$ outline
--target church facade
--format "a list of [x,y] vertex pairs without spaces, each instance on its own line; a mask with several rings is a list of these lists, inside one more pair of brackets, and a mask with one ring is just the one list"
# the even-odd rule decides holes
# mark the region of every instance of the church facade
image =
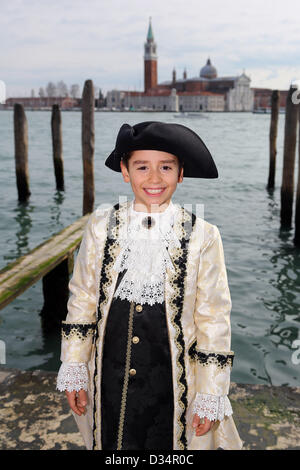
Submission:
[[251,79],[244,73],[239,76],[219,77],[209,57],[205,66],[201,68],[199,76],[188,78],[186,69],[181,79],[177,79],[175,68],[172,73],[172,80],[159,83],[157,77],[158,72],[157,63],[157,46],[155,42],[150,18],[149,26],[146,41],[144,45],[144,91],[135,91],[113,90],[107,92],[107,108],[114,110],[143,110],[183,112],[220,111],[252,111],[254,104],[254,93],[250,86]]

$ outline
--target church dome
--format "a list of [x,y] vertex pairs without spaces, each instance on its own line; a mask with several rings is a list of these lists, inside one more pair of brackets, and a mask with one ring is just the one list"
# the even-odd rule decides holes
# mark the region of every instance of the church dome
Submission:
[[200,77],[205,78],[211,79],[212,78],[216,78],[217,76],[217,71],[215,67],[211,65],[211,62],[209,57],[205,66],[201,68],[200,73]]

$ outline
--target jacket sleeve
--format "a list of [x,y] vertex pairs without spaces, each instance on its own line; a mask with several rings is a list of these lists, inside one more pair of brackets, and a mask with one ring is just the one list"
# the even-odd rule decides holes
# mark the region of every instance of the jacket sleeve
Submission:
[[231,370],[233,362],[234,352],[230,350],[231,336],[230,314],[232,305],[228,283],[222,242],[219,230],[215,225],[211,225],[202,247],[200,255],[200,261],[198,274],[196,302],[194,313],[194,320],[196,328],[196,338],[189,348],[190,359],[195,362],[196,386],[197,396],[205,396],[202,394],[215,395],[219,397],[227,395],[229,391]]
[[69,289],[71,293],[67,305],[68,314],[65,321],[62,322],[61,337],[61,361],[68,363],[79,363],[88,362],[90,358],[96,324],[96,275],[95,271],[96,263],[96,247],[95,238],[93,232],[93,214],[91,214],[85,227],[81,243],[75,262],[72,277],[69,283]]

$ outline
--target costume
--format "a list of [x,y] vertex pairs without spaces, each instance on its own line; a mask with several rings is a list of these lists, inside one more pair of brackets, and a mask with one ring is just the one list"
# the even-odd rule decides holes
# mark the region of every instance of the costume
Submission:
[[[163,213],[151,214],[155,222],[149,230],[145,224],[145,214],[134,211],[134,200],[105,209],[100,207],[91,214],[86,226],[69,287],[72,294],[68,302],[68,315],[62,326],[62,364],[58,377],[58,390],[85,388],[88,392],[87,414],[80,416],[74,415],[88,449],[172,449],[176,450],[225,449],[240,449],[242,445],[232,417],[232,410],[228,397],[230,374],[234,353],[230,349],[230,319],[231,303],[221,238],[218,228],[171,201]],[[195,436],[192,426],[192,417],[195,412],[201,417],[217,420],[210,431],[202,436]],[[107,412],[113,409],[111,423]]]

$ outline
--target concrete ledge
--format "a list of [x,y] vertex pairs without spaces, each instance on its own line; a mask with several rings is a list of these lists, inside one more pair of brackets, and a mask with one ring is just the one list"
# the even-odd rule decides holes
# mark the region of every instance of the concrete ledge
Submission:
[[231,402],[234,414],[233,416],[241,438],[244,442],[244,450],[291,450],[300,449],[300,387],[277,386],[245,384],[241,384],[231,383],[229,398]]
[[[39,450],[59,449],[63,450],[74,449],[80,450],[85,448],[83,441],[72,416],[64,393],[55,390],[57,374],[55,372],[35,371],[24,371],[0,367],[0,449]],[[234,419],[242,440],[245,442],[244,449],[251,450],[300,449],[300,387],[294,388],[283,386],[278,387],[263,385],[240,384],[232,383],[229,396],[234,412]]]
[[71,414],[65,394],[55,390],[57,373],[41,371],[26,371],[0,368],[0,375],[0,414],[0,449],[35,450],[51,450],[86,449],[73,417]]

